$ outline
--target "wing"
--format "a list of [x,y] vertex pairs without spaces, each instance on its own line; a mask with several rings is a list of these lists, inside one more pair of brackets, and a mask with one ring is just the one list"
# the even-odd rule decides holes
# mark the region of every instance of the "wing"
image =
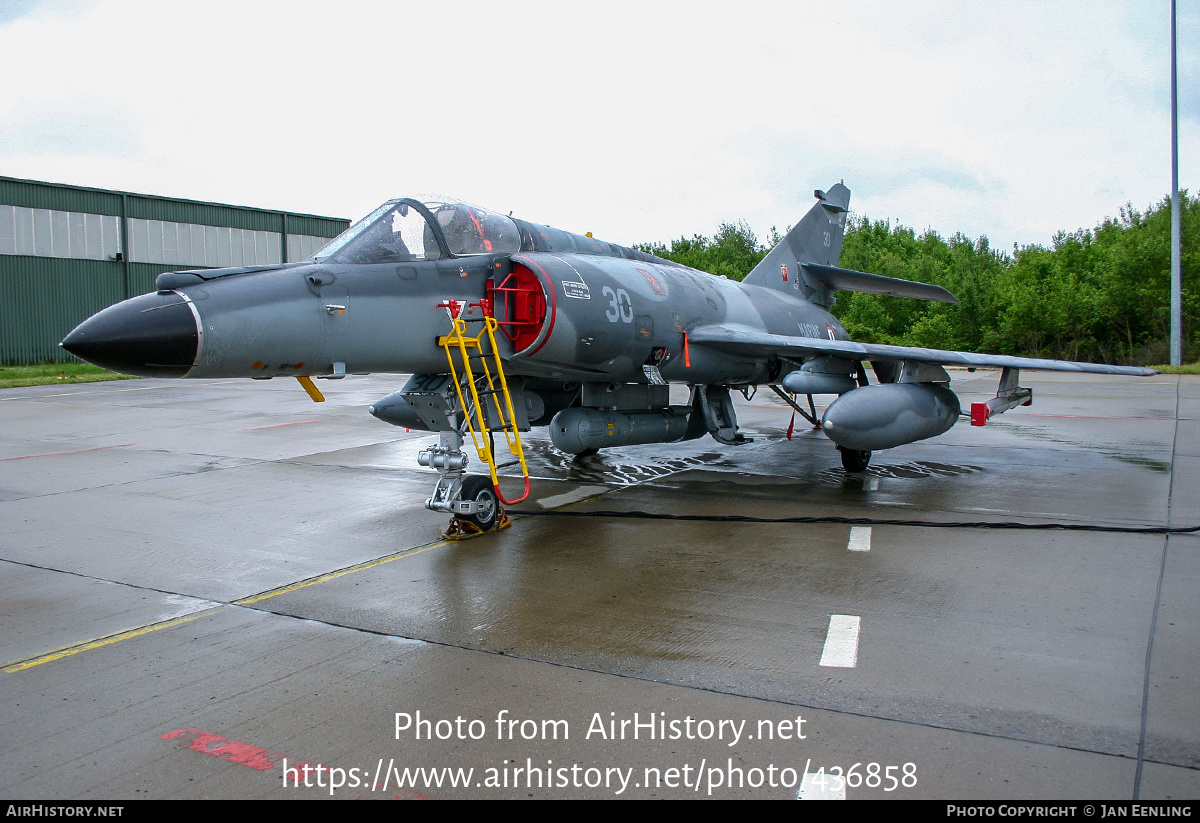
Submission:
[[701,325],[688,332],[689,344],[706,346],[726,352],[759,355],[774,354],[795,357],[830,355],[856,361],[906,361],[942,365],[957,365],[969,367],[992,367],[1141,376],[1150,376],[1160,373],[1154,369],[1144,368],[932,349],[772,334],[739,323]]

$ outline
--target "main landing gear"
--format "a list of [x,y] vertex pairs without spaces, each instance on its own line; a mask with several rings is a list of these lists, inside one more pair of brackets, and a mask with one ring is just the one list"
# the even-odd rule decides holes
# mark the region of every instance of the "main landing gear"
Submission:
[[847,472],[863,472],[867,467],[871,458],[872,452],[855,450],[844,448],[839,446],[838,450],[840,454],[843,467]]

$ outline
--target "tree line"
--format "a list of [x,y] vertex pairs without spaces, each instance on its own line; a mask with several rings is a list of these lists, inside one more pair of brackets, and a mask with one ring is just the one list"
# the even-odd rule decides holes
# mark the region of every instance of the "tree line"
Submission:
[[[840,259],[841,267],[943,286],[958,297],[958,305],[839,291],[833,312],[858,341],[1087,361],[1147,365],[1169,361],[1171,201],[1167,198],[1143,213],[1128,205],[1092,229],[1056,233],[1049,247],[1032,245],[1002,251],[991,248],[986,236],[975,240],[957,232],[947,239],[932,229],[919,234],[910,228],[852,215],[848,221]],[[763,244],[745,222],[721,224],[715,235],[640,245],[638,249],[706,271],[740,281],[781,237],[774,228]],[[1200,199],[1181,192],[1182,274],[1185,360],[1192,362],[1200,352],[1200,329],[1195,322],[1200,303]]]

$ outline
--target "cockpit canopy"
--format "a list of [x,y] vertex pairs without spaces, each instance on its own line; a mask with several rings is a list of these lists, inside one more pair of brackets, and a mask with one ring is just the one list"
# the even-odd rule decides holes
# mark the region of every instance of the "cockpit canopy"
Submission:
[[457,201],[426,201],[404,198],[387,201],[316,252],[311,259],[320,262],[362,264],[399,263],[477,255],[508,254],[520,251],[594,255],[636,260],[670,266],[682,265],[631,248],[521,220],[516,220],[480,207]]
[[315,253],[313,259],[344,263],[396,263],[439,259],[444,257],[517,252],[521,247],[521,234],[514,220],[479,207],[459,202],[420,201],[406,198],[386,202]]

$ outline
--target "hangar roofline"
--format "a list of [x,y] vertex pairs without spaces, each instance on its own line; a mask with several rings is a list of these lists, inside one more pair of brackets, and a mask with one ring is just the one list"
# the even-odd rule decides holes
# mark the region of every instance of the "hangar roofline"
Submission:
[[252,206],[194,199],[99,187],[15,177],[0,175],[0,183],[31,184],[69,190],[142,198],[186,204],[226,208],[235,208],[239,210],[275,215],[285,214],[289,216],[327,220],[337,220],[352,223],[350,218]]

